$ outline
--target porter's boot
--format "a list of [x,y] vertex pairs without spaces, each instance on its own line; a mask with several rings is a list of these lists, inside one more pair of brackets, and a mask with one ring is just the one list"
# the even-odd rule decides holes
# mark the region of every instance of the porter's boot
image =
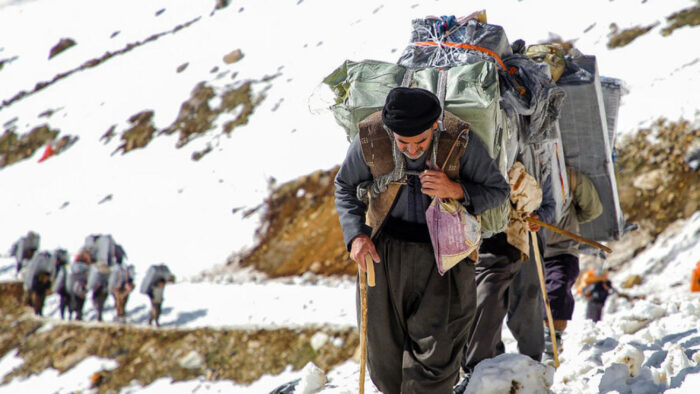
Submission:
[[461,394],[465,393],[467,387],[471,377],[473,371],[470,369],[466,370],[464,370],[464,376],[462,379],[454,388],[453,394]]
[[[550,333],[549,327],[545,327],[544,331],[545,335],[545,350],[543,356],[542,362],[549,365],[553,366],[554,362],[554,352],[552,340],[552,337]],[[562,341],[562,336],[563,330],[555,330],[555,335],[554,335],[556,342],[558,355],[562,355],[561,354],[563,350]]]

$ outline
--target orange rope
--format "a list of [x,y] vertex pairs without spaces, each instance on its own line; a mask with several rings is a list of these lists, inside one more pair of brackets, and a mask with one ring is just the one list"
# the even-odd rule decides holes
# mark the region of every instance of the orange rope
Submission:
[[517,71],[516,67],[507,68],[499,56],[493,51],[483,47],[468,44],[452,42],[444,42],[424,41],[412,43],[414,45],[422,47],[435,46],[443,46],[455,48],[476,50],[487,54],[495,58],[502,68],[507,71],[510,75],[514,75]]

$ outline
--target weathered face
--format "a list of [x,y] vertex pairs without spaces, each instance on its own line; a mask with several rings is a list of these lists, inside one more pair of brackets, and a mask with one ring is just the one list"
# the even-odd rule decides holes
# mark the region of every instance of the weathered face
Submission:
[[406,137],[393,133],[394,138],[400,151],[407,157],[411,159],[418,159],[430,146],[434,131],[437,127],[437,120],[432,127],[422,133],[412,137]]

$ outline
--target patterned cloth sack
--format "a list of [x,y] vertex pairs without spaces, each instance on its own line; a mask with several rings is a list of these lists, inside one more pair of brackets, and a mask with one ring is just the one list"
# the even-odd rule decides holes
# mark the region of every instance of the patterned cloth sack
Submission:
[[535,178],[526,171],[524,166],[521,162],[516,161],[509,172],[510,194],[510,199],[512,206],[509,225],[506,231],[507,239],[508,243],[521,251],[523,260],[529,259],[529,229],[525,218],[540,206],[542,199],[542,191]]
[[453,199],[443,199],[435,197],[426,212],[426,218],[438,270],[441,276],[458,263],[468,257],[475,261],[478,257],[478,249],[481,238],[481,222],[476,216],[469,214],[463,204]]

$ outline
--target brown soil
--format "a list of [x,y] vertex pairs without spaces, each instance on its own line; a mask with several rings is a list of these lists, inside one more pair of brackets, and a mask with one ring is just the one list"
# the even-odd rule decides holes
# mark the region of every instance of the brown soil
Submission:
[[36,127],[26,134],[19,136],[13,131],[8,129],[4,133],[0,138],[0,169],[7,166],[30,157],[39,149],[47,143],[56,138],[60,131],[56,129],[52,129],[47,125],[42,125]]
[[[691,142],[700,138],[700,129],[694,128],[686,121],[672,123],[662,119],[651,129],[644,129],[622,141],[619,147],[620,154],[617,159],[617,164],[620,169],[617,175],[618,192],[622,209],[629,222],[643,223],[650,228],[651,234],[654,238],[676,220],[689,217],[700,208],[700,171],[693,171],[684,160]],[[644,190],[636,187],[632,184],[637,179],[659,169],[662,176],[656,187],[651,190]]]
[[240,258],[240,265],[245,266],[252,266],[272,277],[302,274],[308,272],[325,275],[351,275],[356,273],[356,265],[348,257],[334,204],[334,178],[338,168],[327,171],[318,171],[294,181],[280,186],[273,191],[265,203],[264,226],[258,230],[257,236],[260,240],[258,246]]
[[230,0],[216,0],[215,10],[217,10],[225,8],[229,6],[230,2]]
[[48,58],[50,59],[54,57],[63,52],[71,47],[76,45],[76,43],[73,39],[69,38],[62,38],[55,46],[51,48],[50,53]]
[[151,141],[156,130],[152,123],[153,111],[144,111],[134,115],[129,118],[129,121],[133,126],[124,131],[121,137],[123,143],[115,150],[125,153],[135,149],[143,148]]
[[638,26],[620,31],[618,31],[617,25],[613,24],[612,23],[611,28],[610,38],[607,45],[608,48],[612,49],[626,46],[640,36],[648,32],[657,25],[655,24],[643,27]]
[[[664,36],[669,36],[677,29],[688,26],[693,27],[700,24],[700,6],[696,6],[681,10],[666,17],[667,26],[662,29],[660,34]],[[608,48],[617,48],[626,46],[638,37],[649,32],[652,28],[656,27],[658,23],[647,26],[638,26],[620,31],[614,22],[611,26],[611,32],[609,36]]]
[[[177,148],[181,148],[193,140],[204,136],[211,130],[215,128],[215,121],[222,114],[240,110],[236,118],[223,124],[223,134],[229,135],[236,127],[247,124],[256,107],[261,103],[265,96],[261,93],[256,95],[252,90],[253,83],[268,82],[276,76],[267,77],[261,81],[246,81],[239,86],[226,88],[220,93],[221,103],[218,107],[212,108],[209,104],[210,100],[218,95],[215,90],[204,82],[198,83],[193,89],[189,98],[183,102],[177,117],[171,125],[159,131],[152,123],[153,111],[144,111],[133,115],[128,121],[133,125],[122,132],[120,137],[122,142],[115,151],[125,153],[135,149],[144,148],[155,138],[162,135],[178,134]],[[206,148],[192,154],[192,160],[197,161],[213,150],[209,143]],[[114,125],[100,138],[108,143],[116,135]]]
[[671,15],[666,18],[669,23],[669,25],[662,30],[661,34],[665,36],[672,34],[672,32],[679,28],[687,26],[693,27],[700,24],[700,6],[696,5],[696,6],[691,8],[685,9]]
[[[265,330],[224,330],[202,329],[183,330],[138,328],[126,325],[108,324],[59,323],[49,330],[38,331],[47,321],[36,317],[20,302],[23,296],[21,282],[0,283],[0,358],[13,349],[18,349],[18,357],[24,358],[24,363],[8,374],[1,383],[6,383],[13,378],[26,377],[51,367],[64,372],[91,355],[116,360],[120,366],[112,371],[103,371],[93,378],[99,392],[117,392],[135,380],[144,386],[162,377],[171,377],[174,381],[189,380],[203,375],[209,380],[230,380],[246,384],[256,381],[264,374],[279,374],[290,364],[297,370],[312,361],[325,371],[353,357],[359,342],[355,329],[318,328]],[[344,345],[336,346],[329,341],[316,352],[310,345],[311,337],[320,330],[332,338],[342,339]],[[201,368],[185,369],[179,365],[179,361],[193,350],[203,357]]]

